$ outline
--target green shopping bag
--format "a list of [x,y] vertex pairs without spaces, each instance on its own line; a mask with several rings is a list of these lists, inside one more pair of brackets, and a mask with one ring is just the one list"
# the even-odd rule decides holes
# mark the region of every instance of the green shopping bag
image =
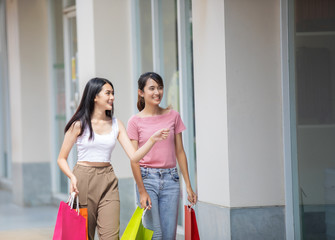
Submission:
[[146,214],[145,213],[144,210],[139,207],[137,207],[124,232],[121,238],[121,240],[151,240],[153,235],[153,231],[145,228],[144,227],[142,223],[142,215]]

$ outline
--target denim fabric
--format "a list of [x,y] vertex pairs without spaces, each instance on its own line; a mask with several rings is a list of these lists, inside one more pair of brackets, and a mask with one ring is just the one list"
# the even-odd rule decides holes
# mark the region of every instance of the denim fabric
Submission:
[[[180,193],[179,178],[177,168],[162,169],[156,168],[147,168],[141,167],[141,172],[144,185],[152,201],[152,207],[150,211],[147,211],[143,218],[143,226],[154,231],[153,240],[172,240],[176,239],[176,234],[178,214],[179,199]],[[138,189],[136,186],[137,203],[140,207],[140,201]]]

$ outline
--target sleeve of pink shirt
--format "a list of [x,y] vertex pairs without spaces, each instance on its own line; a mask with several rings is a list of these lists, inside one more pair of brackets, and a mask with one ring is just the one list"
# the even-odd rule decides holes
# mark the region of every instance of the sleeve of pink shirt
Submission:
[[176,115],[175,120],[175,135],[176,135],[181,132],[185,130],[186,128],[181,118],[179,113],[175,111],[174,111]]
[[127,131],[128,137],[132,140],[137,140],[137,141],[139,140],[138,131],[138,127],[136,121],[135,116],[134,116],[130,118],[127,125]]

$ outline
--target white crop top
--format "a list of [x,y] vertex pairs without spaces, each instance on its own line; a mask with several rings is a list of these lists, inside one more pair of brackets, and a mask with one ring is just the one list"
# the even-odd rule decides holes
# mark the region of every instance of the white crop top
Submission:
[[112,130],[109,134],[100,135],[93,132],[93,138],[89,141],[90,132],[88,127],[85,129],[83,134],[77,138],[76,145],[77,145],[78,161],[97,162],[111,162],[111,156],[112,152],[115,147],[119,131],[117,119],[114,116],[112,119]]

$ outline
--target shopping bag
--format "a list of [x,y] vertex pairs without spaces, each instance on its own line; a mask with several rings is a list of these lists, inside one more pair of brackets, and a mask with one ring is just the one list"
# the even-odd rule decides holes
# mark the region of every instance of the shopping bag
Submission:
[[184,206],[185,214],[185,240],[200,240],[197,224],[196,218],[194,210],[191,206],[187,205]]
[[77,208],[73,210],[74,196],[76,194],[71,194],[67,203],[61,201],[59,208],[57,217],[53,236],[53,240],[86,240],[86,221],[84,217],[80,215],[79,206],[79,200],[77,196]]
[[121,240],[151,240],[153,235],[153,231],[145,228],[144,227],[142,223],[142,217],[145,214],[146,210],[142,209],[139,207],[137,207],[126,228],[121,238]]
[[79,210],[80,215],[84,217],[85,218],[86,226],[86,240],[88,240],[88,235],[87,228],[88,230],[87,223],[87,216],[88,218],[87,208],[80,208],[80,212]]

